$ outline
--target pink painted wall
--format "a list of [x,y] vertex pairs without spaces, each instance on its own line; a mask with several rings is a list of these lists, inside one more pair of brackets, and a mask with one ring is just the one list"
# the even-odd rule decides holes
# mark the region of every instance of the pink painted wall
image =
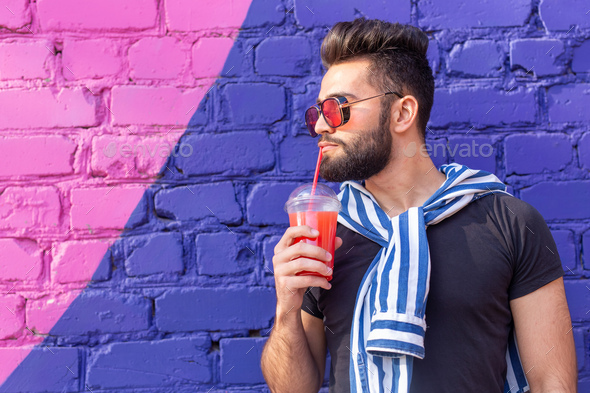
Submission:
[[[7,0],[0,7],[0,291],[0,385],[36,345],[40,343],[91,278],[109,246],[118,237],[145,190],[154,180],[196,109],[222,68],[250,5],[250,0],[235,0],[230,2],[174,0],[83,1],[71,0]],[[138,145],[147,153],[127,154],[128,144],[136,153]]]

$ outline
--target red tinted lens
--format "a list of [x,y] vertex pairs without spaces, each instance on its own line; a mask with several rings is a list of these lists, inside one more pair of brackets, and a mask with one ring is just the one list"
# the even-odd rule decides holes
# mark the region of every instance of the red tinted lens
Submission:
[[312,137],[316,137],[318,135],[315,131],[315,127],[317,122],[319,118],[319,110],[317,107],[313,106],[308,109],[305,113],[305,121],[309,132]]
[[335,98],[331,98],[326,100],[322,104],[322,111],[328,125],[333,128],[339,127],[342,123],[342,118],[339,106],[339,101]]

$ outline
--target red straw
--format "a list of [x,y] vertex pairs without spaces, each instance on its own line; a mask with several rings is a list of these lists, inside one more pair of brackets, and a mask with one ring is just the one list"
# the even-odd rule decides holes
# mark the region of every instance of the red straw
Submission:
[[318,179],[319,171],[322,158],[322,148],[320,147],[318,158],[315,171],[312,189],[311,195],[314,195]]

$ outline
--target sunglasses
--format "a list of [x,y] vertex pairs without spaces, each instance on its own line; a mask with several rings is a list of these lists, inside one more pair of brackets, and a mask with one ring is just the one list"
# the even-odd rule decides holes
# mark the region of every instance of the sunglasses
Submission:
[[321,114],[328,125],[332,128],[337,128],[347,123],[350,118],[350,106],[354,104],[391,94],[394,94],[400,98],[404,97],[396,92],[387,92],[382,94],[352,102],[348,102],[346,98],[341,96],[328,98],[316,105],[314,105],[307,109],[305,113],[305,121],[308,131],[313,138],[319,135],[315,132],[315,127]]

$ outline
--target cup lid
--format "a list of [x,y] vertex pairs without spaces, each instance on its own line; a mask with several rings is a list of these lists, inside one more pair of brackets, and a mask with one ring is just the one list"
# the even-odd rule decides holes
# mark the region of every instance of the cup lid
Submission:
[[287,210],[288,206],[293,206],[298,204],[305,203],[312,201],[319,201],[323,200],[331,205],[340,207],[340,203],[337,194],[328,186],[321,183],[317,183],[315,191],[313,195],[312,194],[313,183],[307,183],[298,187],[290,194],[287,202],[285,205],[285,210]]
[[[306,183],[296,188],[289,196],[289,200],[300,198],[308,197],[312,196],[313,183]],[[330,197],[331,198],[338,199],[336,194],[330,187],[326,185],[321,183],[317,183],[315,191],[313,195],[316,196]]]

